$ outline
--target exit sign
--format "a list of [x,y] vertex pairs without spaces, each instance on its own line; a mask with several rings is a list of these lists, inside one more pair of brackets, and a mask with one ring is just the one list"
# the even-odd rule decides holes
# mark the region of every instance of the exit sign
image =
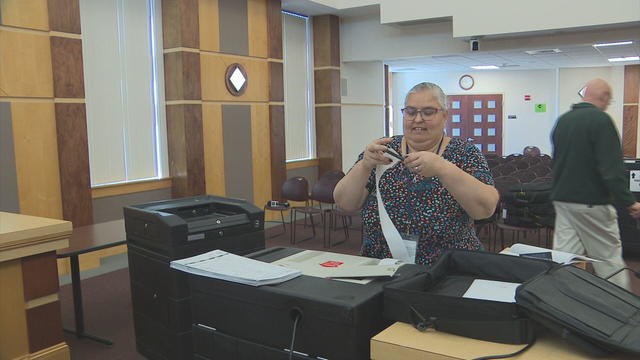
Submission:
[[527,101],[531,101],[531,95],[527,95],[529,94],[525,95],[524,96],[524,100]]

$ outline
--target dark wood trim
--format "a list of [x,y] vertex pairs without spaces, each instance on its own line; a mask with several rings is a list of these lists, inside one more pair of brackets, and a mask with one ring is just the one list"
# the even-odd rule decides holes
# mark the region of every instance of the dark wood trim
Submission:
[[205,193],[204,149],[202,129],[202,106],[198,104],[182,104],[180,105],[168,105],[166,113],[169,163],[172,180],[172,198],[200,195]]
[[79,0],[48,0],[47,6],[48,8],[49,26],[51,31],[79,34],[81,33],[81,24],[80,17]]
[[60,343],[64,341],[62,330],[61,314],[59,301],[56,301],[32,308],[26,310],[27,330],[28,334],[29,352],[34,353]]
[[166,49],[180,47],[194,48],[199,49],[199,0],[162,0],[162,13],[163,47]]
[[59,289],[57,270],[56,254],[53,250],[49,252],[22,258],[22,263],[23,285],[25,301],[27,301],[58,293]]
[[60,184],[64,219],[72,222],[74,227],[93,224],[93,209],[92,205],[87,130],[85,103],[56,103],[55,108],[58,154],[60,174]]
[[282,185],[286,179],[286,156],[285,135],[284,112],[284,105],[269,105],[270,130],[271,164],[271,173],[272,195],[272,200],[283,200],[281,194],[281,189]]
[[82,47],[82,40],[76,39],[52,36],[50,40],[54,93],[54,97],[59,98],[85,98]]
[[341,106],[328,106],[326,107],[318,107],[315,109],[316,119],[316,137],[317,157],[319,160],[318,174],[323,174],[329,171],[336,170],[342,170],[342,149],[341,138],[342,134],[341,127]]
[[277,62],[269,62],[269,101],[280,102],[284,101],[284,95],[283,72],[283,63]]
[[282,40],[282,27],[281,0],[267,0],[267,15],[268,57],[274,59],[283,59]]

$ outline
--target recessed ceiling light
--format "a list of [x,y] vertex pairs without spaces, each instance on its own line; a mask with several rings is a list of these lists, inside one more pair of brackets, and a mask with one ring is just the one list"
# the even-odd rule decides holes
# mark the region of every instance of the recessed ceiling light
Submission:
[[477,66],[471,66],[471,68],[478,70],[495,69],[499,69],[499,67],[494,65],[481,65]]
[[608,61],[611,62],[615,62],[632,61],[636,61],[640,60],[640,57],[638,56],[627,56],[629,57],[625,57],[609,58]]
[[633,43],[633,41],[623,41],[621,42],[603,43],[593,44],[593,47],[602,47],[613,46],[628,45]]

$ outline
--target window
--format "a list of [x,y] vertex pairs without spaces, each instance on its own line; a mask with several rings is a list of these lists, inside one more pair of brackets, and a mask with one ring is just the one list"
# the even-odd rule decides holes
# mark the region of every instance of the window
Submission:
[[87,122],[91,179],[92,186],[128,182],[167,177],[168,173],[164,98],[163,61],[161,25],[161,0],[80,0]]
[[307,17],[283,11],[283,51],[284,65],[283,69],[284,93],[286,160],[292,160],[307,159],[315,157],[315,131],[313,97],[313,78],[311,22]]

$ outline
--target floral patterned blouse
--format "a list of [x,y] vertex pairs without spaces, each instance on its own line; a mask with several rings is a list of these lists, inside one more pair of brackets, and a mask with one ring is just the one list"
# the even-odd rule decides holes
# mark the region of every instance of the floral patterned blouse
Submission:
[[[475,233],[473,220],[447,190],[443,186],[437,177],[425,177],[412,173],[402,162],[398,162],[383,174],[380,180],[381,197],[390,218],[401,234],[410,234],[418,238],[415,263],[431,265],[445,249],[453,248],[460,249],[477,250],[483,248]],[[391,254],[381,229],[375,189],[375,168],[371,173],[367,186],[369,193],[361,211],[364,224],[363,244],[361,252],[363,256],[379,258],[389,258]],[[454,138],[447,145],[442,155],[447,160],[484,183],[493,185],[494,182],[485,159],[478,149],[471,143]],[[402,136],[395,136],[387,146],[401,153],[401,144]],[[358,161],[362,160],[364,153],[360,153]]]

